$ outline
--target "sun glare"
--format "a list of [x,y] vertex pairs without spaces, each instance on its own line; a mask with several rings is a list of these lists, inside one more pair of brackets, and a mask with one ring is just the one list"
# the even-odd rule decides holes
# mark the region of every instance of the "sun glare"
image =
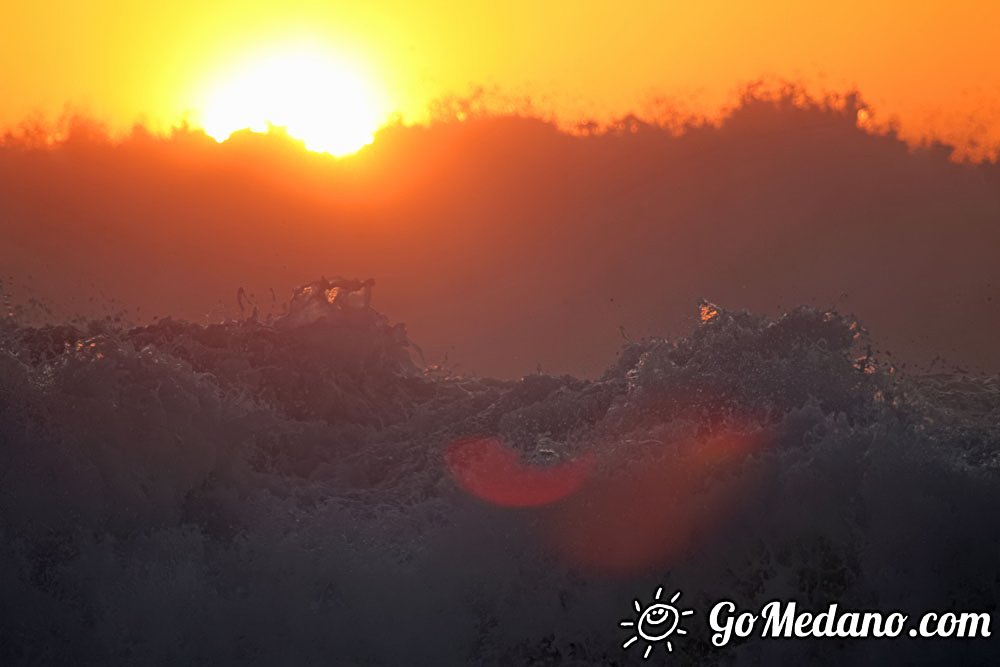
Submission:
[[351,154],[371,142],[380,123],[380,115],[373,93],[362,77],[325,54],[314,52],[293,52],[264,58],[240,67],[238,71],[223,78],[206,93],[201,115],[201,124],[207,134],[221,142],[236,131],[246,129],[264,133],[271,126],[284,127],[289,135],[304,142],[307,149],[339,156]]

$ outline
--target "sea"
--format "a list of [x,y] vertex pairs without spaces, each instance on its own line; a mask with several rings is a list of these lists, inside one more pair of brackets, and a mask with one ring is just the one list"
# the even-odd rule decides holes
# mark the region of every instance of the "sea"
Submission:
[[[208,323],[166,317],[134,326],[111,317],[42,324],[9,307],[0,326],[0,665],[299,665],[306,666],[485,665],[997,665],[1000,586],[1000,377],[940,362],[909,368],[872,343],[863,322],[833,310],[800,305],[773,317],[703,301],[691,304],[693,327],[674,338],[626,339],[604,373],[590,379],[539,372],[516,379],[488,377],[425,361],[404,328],[366,304],[337,299],[328,282],[305,294],[312,307],[304,316],[254,314]],[[774,636],[763,611],[772,600],[805,611],[906,616],[899,636],[822,636]],[[910,637],[927,612],[986,617],[988,636]],[[728,608],[748,615],[721,647],[718,634]],[[647,612],[657,606],[677,623],[659,627]]]

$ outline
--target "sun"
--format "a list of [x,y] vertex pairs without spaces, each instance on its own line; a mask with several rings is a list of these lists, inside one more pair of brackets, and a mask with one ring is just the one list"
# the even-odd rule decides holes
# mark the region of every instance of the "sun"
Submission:
[[673,634],[682,635],[688,634],[685,630],[679,626],[682,617],[694,614],[693,610],[678,610],[674,605],[682,595],[678,590],[670,599],[669,604],[660,602],[663,591],[663,587],[659,587],[654,596],[654,602],[644,609],[639,600],[634,600],[634,608],[639,617],[635,620],[626,619],[620,622],[620,627],[631,627],[636,629],[636,634],[630,637],[622,646],[625,650],[641,638],[647,642],[643,656],[644,660],[649,658],[655,643],[664,642],[668,652],[673,652],[672,642],[667,639]]
[[361,75],[332,56],[317,49],[301,49],[268,54],[241,64],[235,70],[220,77],[204,92],[199,122],[209,136],[221,142],[236,131],[246,129],[264,133],[270,126],[284,127],[289,135],[304,142],[307,149],[339,156],[351,154],[371,142],[381,120],[377,102],[371,87]]

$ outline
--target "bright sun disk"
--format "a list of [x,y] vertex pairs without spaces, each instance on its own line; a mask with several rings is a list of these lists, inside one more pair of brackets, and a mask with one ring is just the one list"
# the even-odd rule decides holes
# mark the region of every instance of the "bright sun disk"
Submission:
[[289,135],[304,142],[307,149],[339,156],[353,153],[372,141],[380,121],[373,95],[360,76],[325,55],[307,52],[301,52],[269,57],[241,69],[238,74],[228,77],[210,90],[201,115],[201,125],[209,136],[221,142],[238,130],[248,129],[264,133],[270,126],[284,127]]

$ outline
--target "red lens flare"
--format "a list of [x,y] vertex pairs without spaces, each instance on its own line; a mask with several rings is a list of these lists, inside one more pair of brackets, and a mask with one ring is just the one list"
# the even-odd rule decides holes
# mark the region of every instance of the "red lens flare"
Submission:
[[700,544],[726,516],[743,494],[747,480],[744,476],[729,476],[726,471],[764,443],[764,436],[724,431],[706,439],[690,437],[666,447],[661,442],[652,442],[627,452],[623,458],[593,474],[578,492],[550,512],[547,518],[546,538],[555,553],[575,567],[610,575],[628,575],[651,571],[675,563]]
[[448,446],[445,453],[446,465],[456,483],[467,492],[485,501],[498,505],[510,507],[533,507],[547,505],[569,497],[579,489],[589,475],[593,465],[593,454],[587,454],[572,460],[550,466],[539,466],[523,463],[515,452],[493,437],[469,437],[457,441]]

